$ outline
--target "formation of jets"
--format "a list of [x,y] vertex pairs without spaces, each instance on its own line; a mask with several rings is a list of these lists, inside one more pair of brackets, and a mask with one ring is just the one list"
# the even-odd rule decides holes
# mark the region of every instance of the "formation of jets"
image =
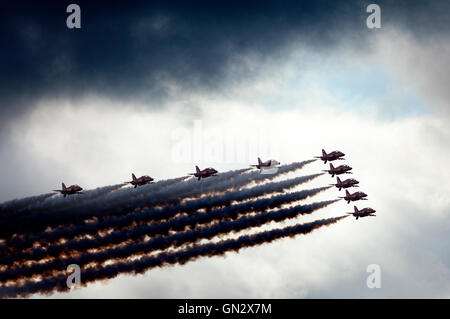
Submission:
[[[321,159],[325,163],[330,162],[330,170],[324,170],[322,171],[327,172],[332,176],[344,174],[351,174],[352,167],[345,165],[334,167],[331,162],[337,160],[344,160],[345,154],[339,151],[334,151],[327,154],[325,150],[322,149],[322,156],[314,157]],[[350,193],[347,188],[354,187],[358,187],[359,182],[355,179],[346,179],[342,181],[338,176],[336,176],[337,182],[336,184],[329,184],[337,187],[339,191],[345,188],[345,196],[339,197],[345,200],[348,204],[352,201],[367,200],[367,194],[360,192]],[[217,170],[211,167],[202,170],[197,166],[195,166],[197,172],[188,174],[193,176],[199,180],[203,178],[207,178],[213,176],[217,176],[218,172]],[[253,165],[249,165],[258,169],[262,172],[269,169],[277,167],[281,163],[273,159],[264,162],[258,157],[258,164]],[[64,183],[62,183],[62,190],[53,190],[60,193],[65,197],[68,195],[79,194],[83,194],[81,186],[73,185],[66,187]],[[126,182],[136,187],[148,184],[153,183],[154,179],[152,177],[145,175],[138,178],[132,173],[132,181]],[[367,207],[360,210],[354,205],[354,212],[346,214],[352,215],[357,219],[361,217],[374,216],[375,210],[371,208]]]
[[[207,178],[213,176],[217,176],[218,172],[217,170],[211,167],[202,170],[197,166],[195,166],[197,172],[187,174],[193,176],[199,180],[203,178]],[[144,185],[153,183],[154,179],[147,175],[142,176],[138,178],[132,172],[132,180],[124,183],[130,184],[134,186],[134,188]],[[68,195],[79,194],[83,194],[81,191],[83,190],[79,185],[73,185],[67,188],[63,182],[61,190],[53,190],[59,192],[65,197]],[[281,163],[273,159],[264,162],[258,157],[258,164],[254,165],[249,165],[262,171],[267,169],[274,168]]]
[[[330,162],[330,169],[323,171],[329,173],[333,178],[335,175],[346,174],[350,174],[351,167],[347,165],[341,165],[335,168],[330,161],[338,160],[344,160],[345,153],[338,151],[334,151],[327,154],[323,148],[322,150],[322,156],[315,157],[321,159],[325,163]],[[346,189],[345,197],[338,197],[345,199],[349,205],[350,201],[367,200],[367,196],[364,192],[360,192],[350,193],[346,188],[355,187],[359,187],[359,182],[355,179],[346,179],[342,181],[337,175],[337,184],[329,184],[337,187],[340,192],[342,189]],[[360,210],[354,205],[354,213],[346,213],[352,215],[357,219],[361,217],[374,216],[375,210],[371,208],[367,207]]]

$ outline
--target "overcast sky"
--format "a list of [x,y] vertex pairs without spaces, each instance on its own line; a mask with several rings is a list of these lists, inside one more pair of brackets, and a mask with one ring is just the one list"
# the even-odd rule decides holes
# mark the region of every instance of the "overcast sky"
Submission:
[[[152,270],[141,276],[123,276],[66,294],[56,294],[51,297],[185,298],[189,297],[308,298],[450,297],[450,260],[448,234],[450,230],[450,173],[446,168],[450,160],[450,116],[448,87],[450,74],[450,5],[448,1],[380,1],[382,29],[366,28],[366,1],[249,2],[145,3],[121,4],[111,1],[93,4],[81,2],[82,28],[70,31],[65,25],[67,1],[57,4],[20,3],[1,11],[1,47],[0,82],[1,127],[0,132],[0,201],[49,192],[63,182],[93,188],[128,180],[131,173],[150,175],[158,179],[180,176],[192,171],[193,165],[212,166],[221,171],[248,166],[259,156],[264,159],[274,158],[284,163],[309,159],[320,154],[321,149],[343,151],[369,200],[361,203],[377,210],[377,218],[349,219],[308,235],[284,240],[220,257],[199,260],[185,265]],[[338,216],[354,207],[340,201],[314,214],[288,223],[304,222],[319,217]],[[367,268],[371,263],[381,266],[382,284],[381,289],[367,289]],[[318,161],[293,175],[315,173],[328,167]],[[308,201],[334,198],[343,195],[333,188]],[[303,188],[321,186],[334,182],[330,176],[322,176]]]

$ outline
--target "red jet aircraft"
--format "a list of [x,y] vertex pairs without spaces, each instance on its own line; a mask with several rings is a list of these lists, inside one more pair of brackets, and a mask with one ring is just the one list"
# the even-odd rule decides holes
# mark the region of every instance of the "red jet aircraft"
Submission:
[[337,183],[335,184],[329,184],[335,186],[339,189],[339,192],[342,188],[357,187],[358,187],[359,181],[358,181],[354,179],[347,179],[343,181],[342,182],[338,176],[337,179]]
[[340,160],[344,160],[343,156],[345,156],[345,154],[339,151],[334,151],[330,153],[327,154],[325,150],[323,148],[322,150],[322,156],[314,158],[318,158],[324,161],[325,165],[328,161]]
[[154,179],[151,177],[146,175],[138,178],[137,179],[133,172],[132,175],[132,181],[126,183],[129,183],[133,185],[135,189],[137,186],[141,186],[147,184],[152,183]]
[[330,169],[328,170],[323,170],[323,172],[327,172],[332,175],[333,178],[336,175],[345,174],[343,173],[350,174],[351,174],[350,170],[353,168],[347,165],[341,165],[337,167],[334,167],[331,162],[330,164]]
[[196,173],[189,173],[189,175],[193,175],[194,176],[199,180],[202,178],[206,178],[212,176],[217,176],[218,171],[213,168],[205,168],[204,170],[200,170],[198,166],[196,166]]
[[256,165],[249,165],[252,167],[256,167],[258,169],[271,168],[275,166],[280,164],[281,163],[275,160],[269,160],[264,162],[263,163],[259,157],[258,158],[258,164]]
[[350,201],[355,202],[353,201],[362,200],[367,200],[367,194],[362,192],[358,192],[351,194],[347,191],[349,190],[345,190],[345,196],[343,197],[338,197],[345,199],[347,202],[347,204],[350,204]]
[[77,185],[72,185],[68,187],[67,188],[63,182],[62,185],[62,189],[60,190],[54,190],[52,191],[59,192],[65,197],[68,195],[77,194],[84,194],[80,191],[84,190],[79,186]]
[[359,209],[355,206],[354,207],[354,213],[348,213],[346,214],[353,215],[356,219],[356,220],[361,217],[373,216],[377,216],[373,214],[376,212],[374,209],[368,207],[361,210],[357,210]]

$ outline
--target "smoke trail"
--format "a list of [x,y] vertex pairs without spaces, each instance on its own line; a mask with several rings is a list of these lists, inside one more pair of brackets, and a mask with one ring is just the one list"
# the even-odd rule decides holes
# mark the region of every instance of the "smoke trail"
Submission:
[[[20,227],[8,227],[0,224],[0,235],[6,234],[11,235],[17,232],[25,233],[40,232],[51,226],[78,224],[83,223],[85,219],[96,217],[113,216],[127,213],[138,207],[147,198],[152,198],[158,194],[176,190],[180,184],[185,185],[186,183],[190,187],[194,185],[192,180],[184,181],[188,177],[184,177],[172,179],[142,186],[136,189],[132,188],[123,189],[98,198],[94,201],[89,202],[84,206],[80,208],[74,208],[62,210],[45,210],[33,211],[31,215],[26,219],[21,221]],[[242,169],[219,174],[215,180],[228,179],[249,169]]]
[[252,172],[241,174],[249,169],[244,169],[222,173],[215,177],[205,180],[198,181],[193,179],[175,184],[158,192],[147,193],[131,198],[126,198],[121,203],[114,200],[115,196],[118,191],[99,198],[95,201],[92,201],[90,206],[83,209],[74,209],[56,213],[48,212],[34,212],[26,219],[21,221],[20,224],[13,224],[12,227],[7,227],[8,225],[0,223],[0,236],[4,237],[16,233],[30,233],[42,231],[49,227],[54,227],[58,225],[74,225],[82,223],[87,218],[119,215],[128,213],[139,207],[151,207],[157,205],[164,205],[178,203],[183,197],[192,197],[199,196],[205,193],[223,191],[230,188],[237,189],[246,183],[257,182],[264,180],[270,180],[278,176],[300,168],[314,160],[294,163],[287,165],[281,166],[276,174],[270,175],[261,174],[258,172]]
[[0,222],[0,237],[7,237],[12,235],[17,232],[22,232],[42,231],[53,224],[49,222],[48,226],[45,221],[52,221],[53,216],[57,225],[59,221],[66,221],[70,219],[67,212],[72,212],[71,216],[75,222],[82,222],[73,212],[82,211],[88,211],[83,217],[88,218],[95,216],[94,212],[89,213],[89,209],[93,207],[93,203],[104,198],[112,199],[111,205],[113,205],[113,201],[118,199],[131,200],[136,196],[142,195],[143,191],[149,192],[155,190],[157,191],[173,185],[180,182],[187,177],[181,177],[167,180],[159,181],[153,184],[141,186],[138,192],[133,193],[131,188],[116,190],[124,184],[103,187],[99,191],[93,190],[93,196],[89,200],[85,200],[78,206],[72,207],[74,203],[79,203],[79,198],[85,195],[75,195],[65,198],[61,197],[57,197],[50,200],[27,207],[23,212],[28,214],[27,219],[22,219],[20,214],[11,215],[9,219]]
[[[120,188],[126,184],[124,183],[114,185],[101,187],[91,190],[86,190],[81,194],[76,195],[65,198],[58,196],[51,199],[45,201],[41,200],[30,201],[28,205],[9,211],[12,213],[9,217],[17,220],[18,217],[37,210],[42,210],[55,209],[75,206],[87,201],[95,199],[108,193],[116,190]],[[50,196],[44,197],[46,198],[56,194],[55,193],[45,194]]]
[[[185,264],[186,262],[193,261],[201,257],[210,257],[224,254],[229,251],[233,251],[238,252],[240,249],[260,245],[265,243],[269,243],[275,240],[288,237],[293,237],[300,234],[307,234],[323,226],[328,226],[348,217],[346,216],[332,218],[319,220],[313,222],[262,232],[252,235],[244,235],[234,239],[223,240],[216,243],[208,243],[172,252],[163,252],[153,256],[144,256],[136,260],[130,261],[124,261],[103,267],[89,268],[82,271],[81,278],[83,285],[93,281],[105,279],[111,279],[122,273],[126,273],[139,274],[153,268],[176,264]],[[26,281],[25,283],[11,286],[5,286],[0,288],[0,297],[3,298],[20,296],[25,297],[33,293],[50,293],[55,291],[64,292],[69,291],[66,282],[67,276],[64,274],[60,274],[54,277],[44,278],[39,281]]]
[[101,187],[93,190],[87,190],[82,194],[69,196],[65,198],[61,196],[56,197],[43,203],[27,207],[26,212],[43,213],[50,213],[56,211],[53,213],[60,213],[64,210],[80,204],[84,204],[99,197],[106,195],[113,196],[111,192],[116,191],[113,195],[122,194],[122,198],[128,198],[139,195],[140,193],[149,191],[148,186],[152,189],[158,189],[166,187],[179,182],[187,177],[183,177],[181,178],[177,178],[159,181],[153,184],[145,185],[137,190],[130,194],[131,189],[130,188],[118,190],[127,183],[122,183],[114,185]]
[[[51,231],[29,236],[25,238],[15,238],[6,244],[0,244],[0,255],[7,255],[15,251],[30,247],[37,242],[52,242],[61,238],[71,238],[83,234],[96,234],[100,230],[111,228],[119,229],[137,222],[143,222],[154,221],[171,218],[182,212],[188,214],[196,211],[201,208],[210,209],[214,207],[225,206],[230,205],[232,201],[240,201],[272,193],[279,192],[286,190],[311,180],[323,174],[313,174],[315,175],[302,176],[283,181],[265,184],[246,189],[228,192],[224,194],[208,197],[204,197],[192,200],[188,200],[178,205],[172,206],[167,206],[163,208],[141,210],[121,216],[116,216],[99,221],[95,221],[75,226],[56,229]],[[0,264],[12,262],[9,258],[4,257],[0,257]]]
[[[165,205],[172,205],[179,204],[183,199],[190,198],[197,198],[203,195],[208,195],[214,193],[239,189],[244,186],[253,182],[257,183],[264,181],[271,180],[281,175],[297,170],[315,160],[307,160],[309,161],[297,162],[280,167],[277,173],[270,175],[261,174],[259,171],[246,172],[248,168],[220,174],[227,176],[221,180],[216,177],[198,181],[196,179],[192,179],[184,183],[179,184],[170,189],[167,189],[157,194],[153,194],[142,199],[141,203],[133,202],[131,208],[144,207],[151,207]],[[132,210],[128,209],[123,212],[128,213]]]
[[[173,246],[180,246],[187,243],[192,243],[202,239],[209,239],[219,234],[225,234],[242,230],[253,227],[259,226],[272,221],[280,221],[291,218],[294,218],[300,215],[309,214],[339,200],[330,200],[306,205],[293,207],[251,216],[246,216],[230,221],[225,221],[208,226],[176,233],[166,236],[162,236],[156,237],[144,242],[132,243],[122,246],[102,250],[98,252],[84,252],[80,256],[62,258],[49,261],[45,263],[36,263],[29,266],[20,266],[0,272],[0,282],[22,278],[57,270],[63,269],[70,264],[74,264],[81,265],[92,262],[103,262],[107,260],[120,259],[129,257],[138,253],[144,253],[155,250],[161,250]],[[225,215],[234,213],[233,206],[223,210]],[[129,236],[133,236],[134,231],[133,229],[128,232]],[[76,244],[83,243],[82,239]],[[145,227],[151,228],[151,225]]]
[[95,189],[83,191],[83,194],[74,196],[70,196],[66,198],[60,196],[54,199],[50,208],[51,209],[63,209],[72,207],[76,207],[89,201],[97,199],[98,197],[106,195],[110,193],[118,190],[127,184],[125,183],[121,183],[109,186],[99,187]]
[[[0,257],[0,264],[10,264],[19,261],[39,260],[46,257],[58,257],[62,252],[77,251],[84,251],[88,249],[101,247],[119,244],[128,240],[137,240],[146,236],[167,235],[170,230],[177,231],[182,231],[188,226],[193,227],[199,224],[206,224],[215,221],[222,221],[235,218],[242,215],[280,207],[281,205],[305,199],[331,187],[322,187],[309,190],[305,190],[287,194],[283,194],[239,204],[211,211],[198,213],[190,216],[185,215],[162,223],[156,223],[148,225],[142,225],[131,229],[121,230],[117,230],[104,236],[98,236],[95,238],[73,239],[64,243],[50,246],[45,249],[39,247],[27,252],[21,252]],[[266,222],[273,214],[268,213],[266,219],[261,215],[241,221],[241,225],[247,221],[250,223],[247,226],[253,227],[253,220]],[[308,209],[313,210],[323,207],[320,203],[307,206],[302,210],[302,214],[307,213]],[[274,218],[283,218],[288,215],[287,211],[277,211]],[[220,234],[228,231],[224,230],[220,230]],[[203,234],[208,232],[200,229]]]
[[[271,180],[283,174],[297,170],[315,160],[307,160],[309,161],[297,162],[286,165],[280,167],[277,173],[270,175],[261,174],[257,171],[248,172],[249,168],[222,173],[218,176],[200,180],[192,179],[160,192],[156,194],[151,194],[138,200],[142,201],[134,201],[128,209],[123,209],[124,213],[128,213],[133,209],[140,207],[151,207],[164,205],[177,204],[186,198],[196,198],[203,195],[220,192],[239,189],[243,186],[253,182],[259,182],[267,180]],[[108,203],[102,203],[103,206]]]
[[22,210],[33,204],[41,202],[56,194],[54,193],[47,193],[45,194],[39,195],[25,198],[8,201],[0,204],[0,221],[6,220],[8,218],[13,214],[17,214]]

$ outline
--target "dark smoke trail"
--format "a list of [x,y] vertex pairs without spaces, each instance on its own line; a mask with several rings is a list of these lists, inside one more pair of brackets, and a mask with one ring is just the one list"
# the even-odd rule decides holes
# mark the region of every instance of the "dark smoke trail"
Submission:
[[[105,195],[122,187],[126,184],[123,183],[114,185],[101,187],[91,190],[86,190],[81,194],[70,196],[66,198],[60,196],[56,196],[52,198],[45,201],[39,200],[40,201],[35,201],[26,206],[21,209],[16,209],[12,211],[9,217],[13,220],[16,220],[29,213],[37,211],[44,211],[54,209],[62,209],[71,207],[76,206],[88,201],[93,200],[101,196]],[[52,193],[49,195],[56,195],[56,193]],[[5,220],[9,222],[11,220]]]
[[[122,273],[126,273],[139,274],[153,268],[176,264],[183,264],[205,256],[210,257],[224,254],[229,251],[233,251],[238,252],[240,249],[260,245],[265,243],[269,243],[275,240],[288,237],[293,237],[300,234],[307,234],[323,226],[328,226],[348,217],[346,216],[339,217],[319,220],[313,222],[262,232],[252,235],[244,235],[234,239],[223,240],[217,243],[208,243],[172,252],[163,252],[153,256],[144,256],[136,260],[119,262],[114,264],[98,268],[90,268],[82,271],[81,278],[83,285],[98,280],[107,279],[111,279]],[[23,284],[0,287],[0,298],[17,297],[25,297],[35,293],[67,292],[69,290],[66,284],[67,274],[60,274],[54,277],[44,278],[37,282],[31,281],[27,281]]]
[[56,194],[54,193],[49,193],[20,199],[18,199],[13,200],[0,204],[0,218],[3,219],[7,217],[11,214],[19,211],[35,203],[39,203],[52,196]]
[[166,206],[163,208],[141,210],[121,216],[116,216],[99,221],[95,221],[75,226],[56,229],[51,231],[29,236],[25,238],[15,238],[6,244],[0,244],[0,256],[9,255],[9,257],[0,257],[0,264],[6,263],[10,263],[12,259],[11,253],[22,249],[31,247],[34,243],[43,242],[53,242],[58,239],[63,238],[72,238],[79,235],[86,234],[97,234],[99,230],[102,230],[110,228],[119,229],[137,222],[141,222],[156,221],[173,217],[181,212],[189,214],[196,211],[201,208],[210,209],[214,207],[218,207],[230,205],[232,201],[240,201],[264,195],[271,193],[280,192],[311,180],[323,174],[313,174],[315,175],[302,176],[279,182],[262,184],[251,188],[228,192],[224,194],[208,197],[203,197],[198,199],[186,201],[178,205],[172,206]]
[[[67,209],[73,208],[74,206],[78,208],[84,208],[79,204],[89,205],[89,201],[95,200],[99,197],[107,195],[110,197],[118,197],[122,196],[122,198],[127,199],[133,196],[137,196],[144,192],[148,192],[150,187],[151,190],[158,190],[162,188],[167,187],[186,179],[187,177],[177,178],[159,181],[153,184],[143,186],[131,193],[131,189],[129,188],[118,190],[122,187],[127,184],[125,183],[102,187],[92,190],[88,190],[84,191],[84,194],[72,195],[65,198],[61,196],[55,197],[42,203],[37,203],[32,206],[28,206],[24,213],[40,213],[45,214],[56,213],[60,213]],[[114,195],[111,194],[115,191]]]
[[110,216],[125,214],[130,212],[139,207],[151,207],[157,205],[175,204],[180,202],[183,197],[188,197],[199,196],[205,193],[224,191],[230,188],[237,189],[245,183],[255,182],[272,179],[278,176],[300,168],[314,160],[307,161],[281,166],[276,174],[270,175],[261,174],[258,172],[250,172],[246,174],[241,174],[249,169],[244,169],[222,173],[215,177],[211,177],[206,180],[197,181],[192,179],[187,181],[175,184],[158,192],[148,192],[139,197],[127,198],[121,202],[114,201],[114,197],[119,191],[112,193],[111,196],[104,196],[99,198],[95,201],[90,202],[92,205],[83,209],[75,209],[56,212],[34,212],[27,218],[20,221],[20,223],[9,225],[0,223],[0,237],[12,236],[15,232],[24,234],[42,231],[49,227],[55,227],[58,225],[74,225],[83,223],[86,218]]
[[[64,269],[67,265],[72,264],[83,265],[90,262],[102,262],[109,260],[126,258],[139,253],[144,253],[156,250],[165,249],[172,246],[180,246],[187,243],[192,243],[202,239],[209,239],[219,234],[225,234],[263,225],[263,224],[274,221],[281,221],[287,219],[294,218],[300,215],[309,214],[339,200],[331,200],[302,206],[298,206],[260,214],[252,216],[246,216],[230,221],[225,221],[204,227],[176,233],[166,236],[161,236],[153,238],[145,242],[131,243],[124,246],[106,249],[96,252],[85,252],[79,256],[57,259],[42,263],[16,267],[0,272],[0,282],[22,278],[57,270]],[[223,214],[225,215],[234,213],[232,206],[225,208]],[[133,230],[130,230],[128,235],[133,236]]]
[[[63,252],[67,253],[71,251],[85,251],[92,248],[96,248],[119,244],[128,240],[139,240],[146,236],[167,235],[170,230],[175,231],[182,231],[189,226],[192,228],[199,224],[207,224],[214,221],[218,222],[236,218],[240,216],[254,212],[261,212],[267,209],[277,208],[284,204],[290,203],[307,198],[327,189],[331,187],[324,187],[313,189],[300,191],[288,194],[283,194],[234,205],[220,209],[206,212],[202,212],[189,216],[185,215],[165,222],[138,226],[131,229],[117,230],[104,236],[98,236],[92,239],[88,238],[71,240],[64,243],[50,246],[45,249],[41,248],[34,248],[27,252],[21,252],[0,257],[0,264],[7,264],[12,265],[13,262],[21,261],[38,260],[48,257],[57,257]],[[265,220],[261,215],[241,222],[242,226],[248,220],[250,227],[253,227],[252,220],[265,221],[272,215],[269,212]],[[309,209],[316,209],[322,207],[320,203],[305,207],[301,214],[307,213]],[[282,218],[289,215],[285,212],[277,211],[274,218]],[[227,232],[226,230],[221,230],[220,233]]]
[[[52,224],[46,225],[44,220],[51,221],[53,216],[57,224],[60,220],[65,221],[70,219],[65,212],[87,211],[84,218],[91,218],[96,214],[89,214],[89,209],[93,207],[92,203],[102,198],[132,200],[133,196],[142,196],[142,191],[148,192],[154,190],[160,190],[186,179],[186,177],[181,177],[157,182],[153,184],[142,186],[136,194],[131,193],[134,189],[129,188],[125,189],[116,190],[124,184],[103,187],[100,189],[102,194],[98,196],[94,196],[89,200],[85,200],[80,203],[79,198],[85,195],[73,195],[67,198],[57,197],[40,204],[29,206],[20,213],[28,213],[27,219],[21,218],[22,214],[12,214],[9,219],[0,222],[0,237],[4,238],[20,232],[42,231]],[[72,215],[75,219],[75,221],[82,222],[76,215]],[[71,205],[79,202],[79,206]],[[93,190],[94,194],[97,194],[96,190]]]
[[[99,198],[97,200],[89,202],[81,208],[71,208],[63,210],[45,210],[33,211],[31,215],[26,219],[21,221],[20,227],[6,227],[7,225],[0,225],[0,235],[17,233],[30,233],[42,231],[49,227],[54,227],[60,225],[70,225],[83,223],[85,219],[96,217],[113,216],[127,213],[138,207],[147,199],[152,199],[157,202],[154,197],[167,192],[171,193],[186,185],[191,188],[195,185],[192,180],[184,181],[187,177],[173,179],[164,181],[160,181],[153,184],[145,185],[136,189],[132,188],[123,189]],[[227,180],[234,176],[240,174],[249,169],[243,169],[219,174],[215,180]],[[206,184],[211,184],[209,180]]]

